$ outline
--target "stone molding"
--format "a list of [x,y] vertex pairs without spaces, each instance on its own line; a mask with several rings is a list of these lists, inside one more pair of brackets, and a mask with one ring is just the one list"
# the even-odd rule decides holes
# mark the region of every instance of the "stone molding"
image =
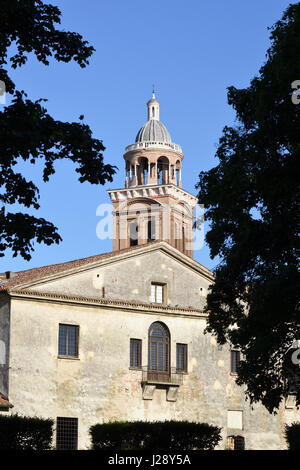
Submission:
[[207,314],[200,309],[175,306],[160,304],[141,303],[130,301],[116,300],[104,298],[100,298],[84,297],[80,296],[46,292],[41,292],[26,290],[8,290],[7,295],[13,299],[31,300],[44,301],[50,301],[69,304],[87,306],[99,306],[121,310],[132,311],[151,314],[163,314],[168,315],[207,319]]
[[193,195],[179,187],[173,184],[165,184],[163,185],[147,185],[111,190],[107,191],[110,197],[112,202],[121,202],[137,198],[150,198],[162,196],[170,196],[176,200],[184,202],[194,208],[197,202],[197,198]]

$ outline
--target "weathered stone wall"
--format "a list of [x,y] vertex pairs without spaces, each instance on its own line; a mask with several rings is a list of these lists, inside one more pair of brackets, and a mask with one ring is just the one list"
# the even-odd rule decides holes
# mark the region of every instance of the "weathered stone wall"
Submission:
[[157,251],[154,257],[152,252],[139,255],[128,255],[120,260],[118,257],[101,262],[97,268],[85,270],[65,277],[30,288],[31,290],[80,295],[88,297],[102,297],[102,288],[105,287],[105,296],[110,299],[135,301],[146,303],[150,303],[151,282],[161,282],[167,284],[167,303],[174,306],[178,305],[187,307],[200,308],[204,306],[206,293],[211,281],[203,277],[196,269],[192,269],[172,258],[168,254]]
[[[245,435],[246,448],[259,449],[280,449],[280,424],[278,418],[267,413],[263,407],[255,406],[253,410],[245,400],[243,390],[234,383],[234,377],[230,375],[230,356],[228,347],[219,347],[211,336],[204,334],[205,318],[200,315],[163,314],[132,311],[114,307],[76,305],[66,302],[13,299],[11,313],[10,384],[10,400],[14,405],[12,412],[27,415],[37,415],[45,417],[79,417],[79,448],[84,449],[90,446],[88,431],[92,424],[113,420],[158,420],[172,419],[205,422],[221,426],[223,438],[232,433]],[[129,348],[130,338],[142,339],[143,365],[147,365],[148,347],[148,330],[153,321],[161,321],[169,328],[171,339],[171,365],[175,366],[176,342],[188,343],[188,373],[179,389],[177,402],[166,401],[166,389],[156,390],[152,400],[142,400],[141,371],[129,370]],[[58,359],[58,323],[76,324],[80,326],[78,359]],[[243,430],[227,429],[227,410],[243,411]],[[219,447],[225,448],[225,440]]]

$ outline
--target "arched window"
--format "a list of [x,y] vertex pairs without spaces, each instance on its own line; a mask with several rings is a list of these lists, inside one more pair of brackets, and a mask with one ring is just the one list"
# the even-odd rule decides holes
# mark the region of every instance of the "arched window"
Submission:
[[155,109],[156,108],[152,107],[152,117],[155,117]]
[[158,322],[154,322],[149,328],[148,345],[148,377],[150,374],[152,380],[163,381],[168,381],[170,374],[170,336],[168,328],[162,323]]

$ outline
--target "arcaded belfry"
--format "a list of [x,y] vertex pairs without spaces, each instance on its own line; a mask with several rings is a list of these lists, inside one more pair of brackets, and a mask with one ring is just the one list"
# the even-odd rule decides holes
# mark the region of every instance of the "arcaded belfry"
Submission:
[[182,188],[181,175],[181,167],[183,158],[182,149],[179,145],[172,143],[170,135],[163,123],[159,119],[159,112],[160,104],[153,93],[151,99],[147,102],[148,114],[148,120],[140,129],[136,137],[135,143],[126,147],[126,153],[123,155],[126,163],[125,169],[126,173],[126,187],[130,187],[140,185],[148,185],[167,184],[171,183]]
[[134,143],[126,147],[124,156],[125,162],[125,188],[108,191],[114,206],[114,223],[113,250],[118,250],[132,246],[141,245],[154,240],[164,240],[188,256],[193,257],[193,213],[197,200],[195,196],[182,189],[181,169],[183,157],[182,148],[178,145],[172,142],[170,134],[160,119],[160,105],[153,92],[152,97],[147,103],[148,119],[138,132]]

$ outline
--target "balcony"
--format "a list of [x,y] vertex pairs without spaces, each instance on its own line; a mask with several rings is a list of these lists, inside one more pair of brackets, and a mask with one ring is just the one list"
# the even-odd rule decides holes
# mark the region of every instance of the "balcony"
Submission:
[[176,368],[173,367],[169,372],[153,370],[149,370],[147,366],[142,366],[142,383],[145,384],[161,385],[172,386],[180,386],[183,382],[183,374],[178,372]]

